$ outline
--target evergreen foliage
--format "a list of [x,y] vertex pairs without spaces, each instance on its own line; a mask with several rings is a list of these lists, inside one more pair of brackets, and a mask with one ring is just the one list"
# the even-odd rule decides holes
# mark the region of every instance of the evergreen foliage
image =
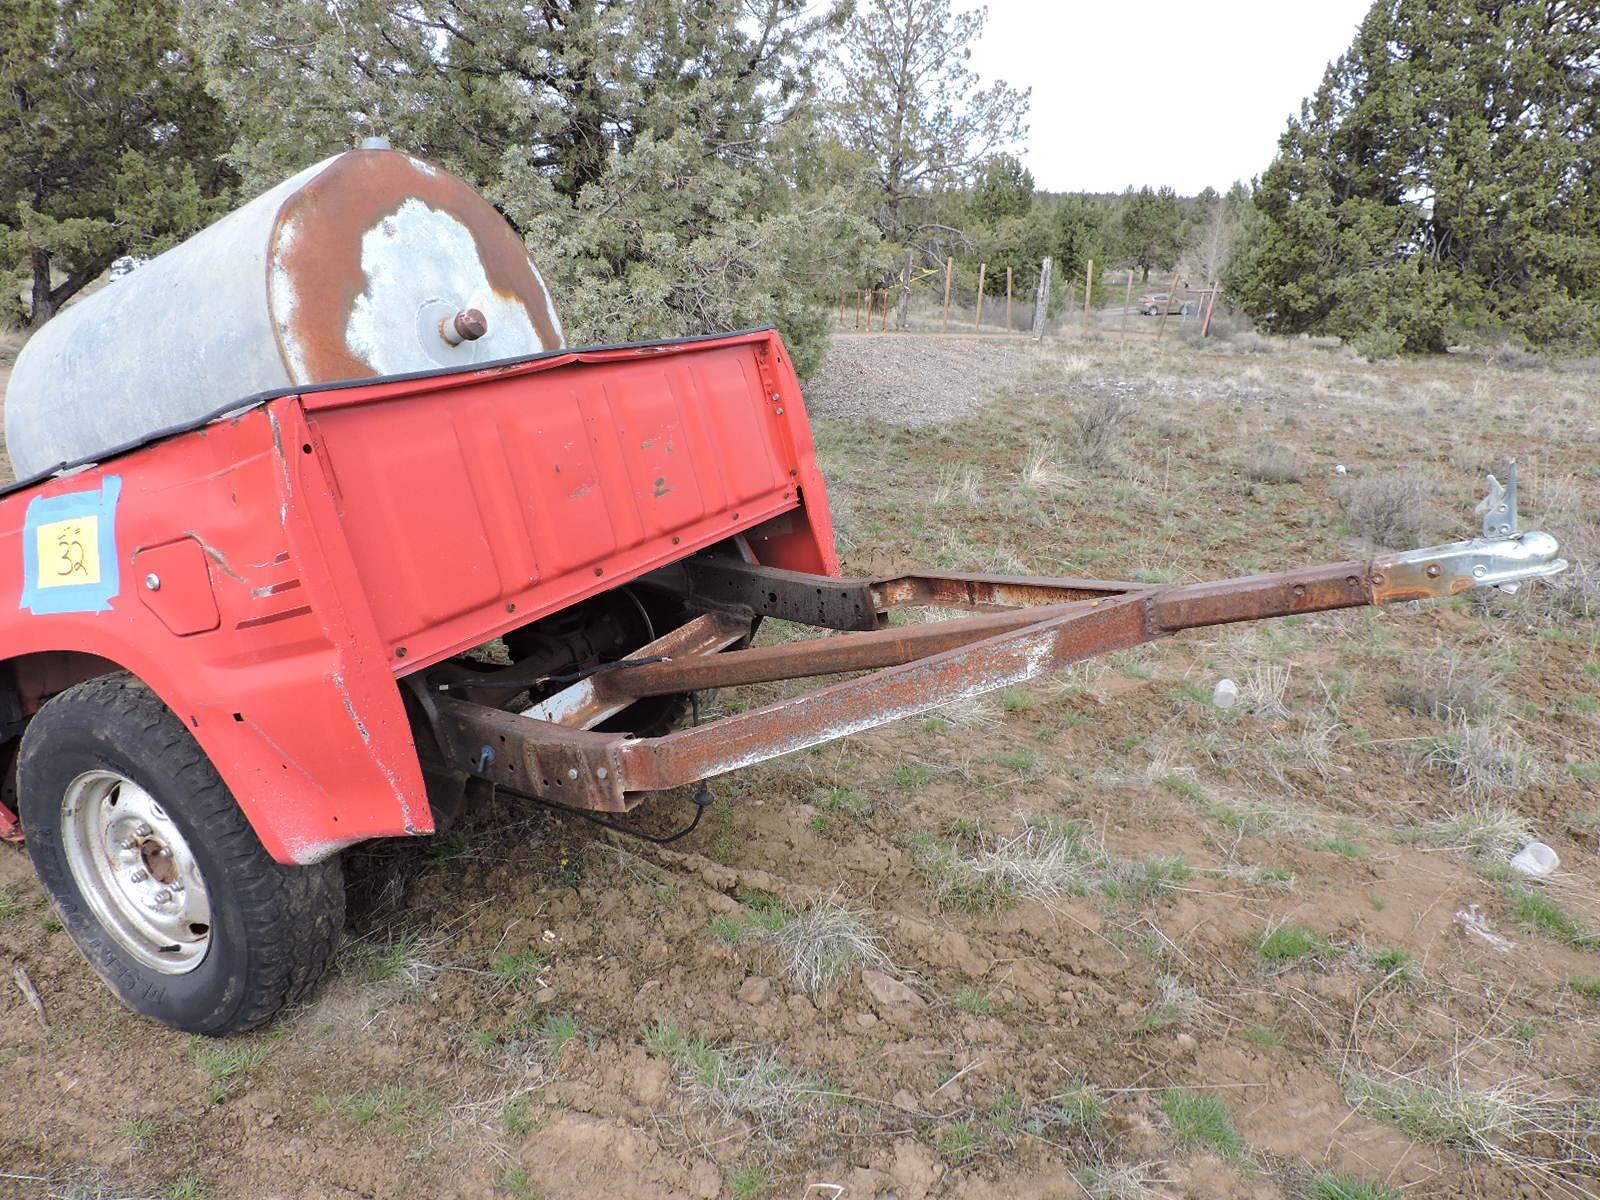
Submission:
[[1600,345],[1600,194],[1592,145],[1600,96],[1600,8],[1574,0],[1377,0],[1348,51],[1331,65],[1320,88],[1289,126],[1255,197],[1262,220],[1233,257],[1226,278],[1228,291],[1251,315],[1283,331],[1330,332],[1378,347],[1440,352],[1455,335],[1504,332],[1534,344]]

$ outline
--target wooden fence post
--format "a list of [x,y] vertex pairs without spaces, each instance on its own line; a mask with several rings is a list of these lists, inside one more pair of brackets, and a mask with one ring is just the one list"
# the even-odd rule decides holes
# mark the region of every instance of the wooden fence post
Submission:
[[861,289],[856,289],[856,298],[854,328],[860,330],[862,322],[862,308],[863,294]]
[[943,331],[948,333],[949,321],[949,314],[951,299],[951,291],[953,275],[953,255],[947,258],[943,306]]
[[905,331],[908,326],[908,315],[912,273],[913,269],[913,250],[907,249],[905,265],[901,279],[896,319],[896,330]]
[[1175,273],[1167,295],[1167,301],[1163,304],[1157,331],[1158,338],[1164,332],[1164,328],[1170,307],[1176,299],[1177,293],[1178,275]]
[[1084,305],[1084,326],[1086,333],[1090,327],[1092,315],[1092,293],[1094,270],[1094,260],[1089,258],[1086,268],[1085,300]]
[[1125,342],[1126,336],[1128,315],[1131,307],[1131,297],[1134,273],[1132,268],[1128,268],[1125,296],[1125,302],[1121,320],[1121,340]]
[[1009,265],[1006,269],[1006,328],[1008,333],[1014,331],[1012,316],[1013,302],[1013,270]]
[[882,317],[880,331],[887,331],[889,326],[890,294],[887,288],[882,289]]
[[1201,334],[1202,339],[1208,337],[1216,300],[1220,290],[1219,282],[1214,280],[1212,286],[1205,313]]
[[981,323],[987,263],[981,263],[979,280],[975,319],[975,331],[981,332]]
[[1042,340],[1044,332],[1050,293],[1052,268],[1052,258],[1048,255],[1042,260],[1040,279],[1037,290],[1032,333],[1034,340]]

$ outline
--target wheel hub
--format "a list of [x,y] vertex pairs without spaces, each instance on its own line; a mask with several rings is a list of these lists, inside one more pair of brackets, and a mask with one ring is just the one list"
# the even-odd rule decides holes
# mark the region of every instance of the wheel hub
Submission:
[[167,975],[192,971],[203,960],[210,943],[211,915],[205,883],[184,836],[158,802],[137,783],[113,771],[97,770],[80,775],[69,784],[63,798],[63,840],[68,864],[78,887],[106,931],[139,963]]

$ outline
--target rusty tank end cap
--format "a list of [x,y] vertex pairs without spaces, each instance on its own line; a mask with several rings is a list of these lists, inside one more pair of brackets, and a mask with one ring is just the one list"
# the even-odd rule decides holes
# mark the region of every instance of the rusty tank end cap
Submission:
[[441,321],[439,329],[442,338],[451,346],[459,345],[464,341],[475,341],[483,337],[489,329],[485,315],[477,308],[467,308]]

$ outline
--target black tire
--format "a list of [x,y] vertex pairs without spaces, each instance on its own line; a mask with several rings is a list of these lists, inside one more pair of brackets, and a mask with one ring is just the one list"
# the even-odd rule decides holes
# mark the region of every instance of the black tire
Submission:
[[[18,769],[20,813],[33,866],[72,939],[94,969],[126,1004],[142,1015],[185,1032],[218,1036],[249,1030],[306,995],[327,968],[344,921],[343,873],[337,857],[306,867],[279,865],[264,849],[222,779],[180,719],[148,688],[128,674],[116,674],[83,682],[50,699],[33,718],[22,740]],[[183,839],[183,849],[202,882],[211,920],[188,926],[204,944],[193,951],[199,962],[176,974],[150,968],[129,951],[88,902],[70,864],[64,800],[82,777],[110,773],[138,785]]]

